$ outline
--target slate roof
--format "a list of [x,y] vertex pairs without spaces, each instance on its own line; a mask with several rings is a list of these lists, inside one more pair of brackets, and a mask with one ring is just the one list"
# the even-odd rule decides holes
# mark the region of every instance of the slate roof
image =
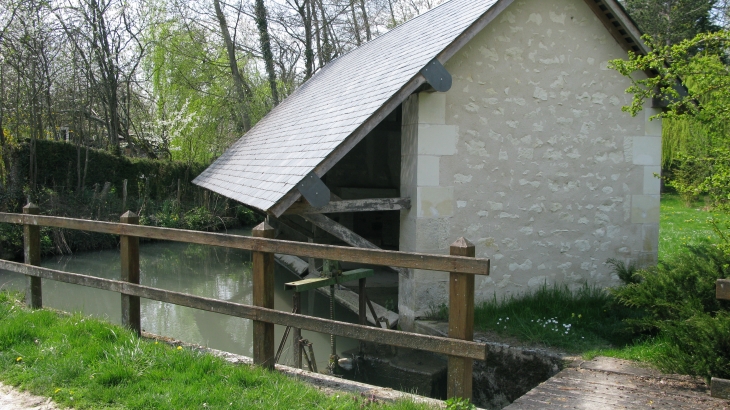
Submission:
[[[277,214],[283,212],[281,205],[276,213],[271,209],[288,194],[308,174],[314,170],[352,134],[412,80],[418,76],[421,69],[441,53],[491,8],[510,4],[512,0],[451,0],[407,22],[338,58],[325,66],[261,120],[192,182],[197,185],[266,212]],[[645,50],[638,30],[617,0],[589,0],[588,4],[611,33],[624,48],[640,52]]]
[[491,7],[498,0],[451,0],[407,22],[338,58],[325,66],[261,120],[208,168],[193,181],[197,185],[266,212],[322,161],[356,129],[458,36]]

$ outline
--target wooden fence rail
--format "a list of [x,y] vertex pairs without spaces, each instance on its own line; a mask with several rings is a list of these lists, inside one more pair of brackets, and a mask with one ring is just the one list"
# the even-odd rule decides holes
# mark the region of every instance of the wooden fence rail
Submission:
[[[451,255],[437,255],[356,248],[287,241],[273,239],[274,229],[264,223],[254,228],[251,237],[144,226],[139,226],[137,216],[128,211],[121,218],[121,223],[114,223],[38,215],[39,211],[35,205],[29,203],[24,209],[24,214],[0,213],[0,222],[24,225],[25,264],[0,260],[0,268],[26,275],[28,304],[35,309],[42,306],[41,279],[48,279],[121,293],[122,323],[139,334],[141,329],[140,298],[144,298],[253,320],[254,363],[272,369],[275,361],[273,326],[277,324],[307,330],[371,342],[444,354],[449,356],[447,392],[448,397],[472,397],[472,360],[486,360],[487,350],[486,344],[473,342],[474,275],[489,275],[489,259],[474,258],[474,246],[462,237],[451,246]],[[276,253],[376,265],[450,272],[450,299],[449,338],[437,337],[348,323],[274,310],[273,256]],[[253,297],[254,306],[202,297],[145,286],[139,284],[139,237],[242,249],[252,251]],[[121,267],[121,281],[71,273],[40,267],[40,225],[120,235]],[[361,305],[361,317],[365,310]]]
[[151,239],[166,240],[240,249],[246,250],[275,253],[367,264],[460,273],[479,275],[489,275],[490,259],[473,258],[447,255],[439,255],[347,247],[224,234],[145,226],[38,215],[26,215],[10,213],[0,213],[0,222],[19,224],[30,226],[45,226],[80,230],[119,235],[135,236]]

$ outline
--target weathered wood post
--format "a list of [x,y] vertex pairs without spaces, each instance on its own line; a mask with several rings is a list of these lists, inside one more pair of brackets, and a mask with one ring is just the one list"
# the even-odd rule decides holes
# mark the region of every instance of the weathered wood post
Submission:
[[[252,253],[253,265],[253,305],[274,310],[274,253],[255,251]],[[273,369],[275,362],[274,324],[254,320],[253,327],[253,364],[268,368]],[[276,230],[265,221],[252,229],[252,236],[266,238],[274,238]]]
[[[40,266],[40,227],[35,225],[24,224],[24,262],[29,265]],[[42,295],[41,278],[37,277],[27,276],[26,299],[27,305],[32,308],[37,309],[42,308]],[[34,204],[30,202],[23,207],[23,213],[27,215],[39,215],[39,208]]]
[[[472,341],[474,330],[474,287],[475,279],[473,275],[456,272],[450,272],[449,301],[449,337],[459,339]],[[447,397],[459,397],[472,400],[472,377],[473,359],[449,356],[448,363]],[[450,245],[450,255],[457,256],[475,257],[475,246],[462,236]]]
[[[139,284],[139,238],[133,236],[121,235],[120,240],[121,264],[121,280],[127,282],[135,284]],[[132,329],[139,337],[141,334],[140,297],[121,294],[122,325]],[[132,224],[136,225],[139,224],[139,217],[131,211],[128,211],[120,217],[120,223]]]
[[[711,396],[713,397],[725,399],[730,399],[730,380],[712,377],[711,380]],[[721,279],[716,281],[716,298],[719,300],[725,300],[730,301],[730,279]]]
[[[301,333],[301,329],[295,327],[292,329],[293,331],[292,347],[294,366],[295,368],[300,369],[302,368],[302,351],[300,346]],[[302,314],[301,303],[301,292],[294,292],[293,297],[293,312],[298,314]]]
[[125,179],[122,182],[122,211],[123,211],[128,208],[126,206],[127,200],[127,187],[128,181],[129,180]]

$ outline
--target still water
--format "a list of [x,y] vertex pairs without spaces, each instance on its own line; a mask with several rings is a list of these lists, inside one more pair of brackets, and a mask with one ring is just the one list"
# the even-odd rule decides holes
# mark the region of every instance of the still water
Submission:
[[[249,251],[173,242],[154,242],[140,245],[140,281],[142,285],[245,304],[252,304],[251,255]],[[150,300],[141,299],[142,328],[147,332],[251,357],[252,353],[252,321]],[[111,292],[47,280],[42,280],[44,306],[71,312],[78,312],[103,318],[118,325],[121,320],[120,294]],[[59,270],[111,279],[120,279],[120,257],[117,249],[48,258],[42,261],[41,266]],[[284,291],[284,283],[298,279],[295,275],[277,264],[275,270],[275,309],[292,312],[292,291]],[[326,369],[330,351],[330,336],[303,330],[303,337],[313,343],[318,369]],[[329,299],[321,294],[304,292],[302,296],[302,307],[305,314],[329,318]],[[22,275],[0,270],[0,288],[24,289],[25,279]],[[336,311],[336,320],[357,323],[357,315],[338,305]],[[337,337],[337,353],[356,347],[357,341]],[[291,335],[280,360],[281,364],[292,364]],[[274,330],[277,346],[284,332],[284,327],[276,325]],[[231,234],[250,235],[250,230],[228,230]],[[314,303],[309,303],[309,297],[314,297]]]

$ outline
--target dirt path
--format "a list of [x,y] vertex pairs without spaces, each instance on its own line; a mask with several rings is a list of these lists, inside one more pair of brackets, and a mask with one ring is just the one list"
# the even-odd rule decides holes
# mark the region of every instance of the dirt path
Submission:
[[11,387],[0,383],[0,410],[58,410],[59,408],[52,402],[50,398],[35,396],[25,392],[21,392]]

